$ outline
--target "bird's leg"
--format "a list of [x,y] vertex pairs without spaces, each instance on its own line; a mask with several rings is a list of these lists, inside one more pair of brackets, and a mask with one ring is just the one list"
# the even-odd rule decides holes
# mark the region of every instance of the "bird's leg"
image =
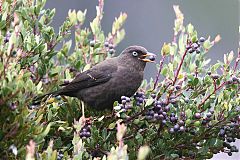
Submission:
[[85,110],[83,101],[81,101],[82,114],[82,118],[85,122]]

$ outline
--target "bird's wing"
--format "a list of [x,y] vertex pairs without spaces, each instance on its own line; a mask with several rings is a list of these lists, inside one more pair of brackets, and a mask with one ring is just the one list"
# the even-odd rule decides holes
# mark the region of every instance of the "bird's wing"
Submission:
[[61,89],[59,90],[57,94],[62,94],[71,92],[78,91],[82,89],[87,88],[105,83],[111,79],[112,77],[112,73],[116,71],[117,71],[117,65],[112,64],[107,62],[107,63],[97,65],[90,69],[84,72],[79,74],[74,80],[67,85]]

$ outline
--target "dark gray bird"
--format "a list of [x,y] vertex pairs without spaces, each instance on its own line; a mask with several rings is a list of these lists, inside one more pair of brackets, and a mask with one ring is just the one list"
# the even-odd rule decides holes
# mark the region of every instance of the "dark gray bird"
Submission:
[[147,51],[144,47],[138,46],[130,46],[123,51],[118,57],[110,58],[103,61],[94,66],[90,69],[77,75],[74,80],[62,88],[57,91],[47,94],[36,99],[42,99],[45,95],[52,95],[54,96],[59,95],[63,95],[73,97],[77,97],[89,106],[94,108],[98,110],[107,109],[113,109],[113,103],[120,100],[121,96],[132,96],[137,90],[141,84],[143,79],[144,69],[146,65],[146,62],[153,62],[155,59],[155,55]]

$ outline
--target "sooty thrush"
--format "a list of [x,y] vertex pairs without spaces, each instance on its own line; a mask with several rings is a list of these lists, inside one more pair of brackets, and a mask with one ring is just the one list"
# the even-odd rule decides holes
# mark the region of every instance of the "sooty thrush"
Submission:
[[147,51],[144,47],[138,46],[130,46],[124,50],[119,56],[107,59],[101,62],[94,66],[90,69],[77,75],[74,80],[67,84],[62,88],[54,92],[44,95],[35,99],[39,100],[48,95],[54,95],[52,96],[63,95],[73,97],[77,97],[89,106],[94,108],[98,110],[105,109],[112,109],[114,101],[119,101],[122,95],[131,97],[137,90],[141,84],[143,77],[144,69],[147,62],[153,62],[155,59],[155,55]]

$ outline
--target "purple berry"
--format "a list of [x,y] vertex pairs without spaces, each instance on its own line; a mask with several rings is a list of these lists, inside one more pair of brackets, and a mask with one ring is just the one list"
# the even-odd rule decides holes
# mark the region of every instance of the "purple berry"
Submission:
[[109,49],[109,54],[114,54],[115,52],[115,50],[113,49]]
[[171,134],[174,133],[174,128],[170,128],[169,131]]
[[106,41],[104,44],[105,47],[107,48],[109,45],[110,44]]
[[108,45],[109,49],[113,49],[114,48],[113,44],[110,44]]
[[183,126],[184,125],[184,121],[182,120],[180,120],[179,123],[180,126]]
[[162,112],[162,114],[165,118],[167,114],[166,112]]
[[163,121],[162,119],[162,124],[165,125],[167,121],[164,119]]
[[181,89],[181,85],[176,85],[175,88],[176,90],[180,90]]
[[93,47],[95,46],[95,41],[93,40],[90,41],[90,46]]
[[197,119],[200,119],[201,117],[201,113],[197,113],[199,112],[195,113],[194,117]]
[[220,76],[217,74],[212,74],[211,77],[215,80],[219,78]]
[[154,100],[156,98],[156,94],[152,93],[151,96]]
[[213,113],[209,112],[205,115],[209,118],[213,115],[211,114]]
[[199,47],[197,43],[193,43],[191,46],[193,50],[195,50]]
[[201,53],[201,52],[200,48],[197,48],[196,51],[197,54]]
[[164,109],[165,112],[169,112],[170,111],[170,107],[169,106],[165,106]]
[[175,124],[177,125],[174,125],[174,131],[178,131],[180,127],[179,124]]
[[191,48],[188,50],[189,53],[193,53],[195,50]]
[[200,37],[199,40],[199,42],[203,43],[205,40],[205,38],[204,37]]
[[182,132],[186,131],[185,130],[185,127],[183,126],[182,126],[178,129]]
[[177,121],[176,117],[170,117],[170,121],[173,123],[176,123]]

